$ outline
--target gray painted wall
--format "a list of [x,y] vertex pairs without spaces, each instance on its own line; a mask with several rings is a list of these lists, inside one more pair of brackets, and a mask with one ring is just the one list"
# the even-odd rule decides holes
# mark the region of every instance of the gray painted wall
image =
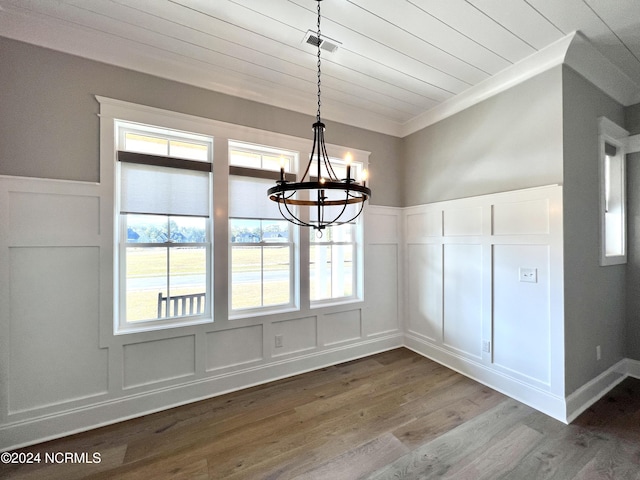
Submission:
[[405,138],[403,148],[405,193],[402,205],[410,206],[440,201],[558,183],[562,182],[562,136],[561,67],[556,67],[508,90]]
[[[605,116],[620,126],[624,125],[624,108],[568,67],[563,67],[563,124],[564,158],[563,178],[564,188],[564,252],[565,274],[565,387],[567,395],[625,357],[625,265],[599,267],[599,170],[598,117]],[[601,345],[603,359],[596,361],[596,345]]]
[[[627,156],[627,167],[628,243],[627,284],[627,317],[626,354],[628,358],[640,361],[640,297],[638,293],[640,289],[640,151]],[[625,128],[633,135],[640,134],[640,104],[625,108]]]
[[627,203],[628,207],[627,216],[628,225],[627,226],[628,254],[626,270],[627,277],[626,330],[626,357],[640,361],[640,293],[640,247],[640,152],[627,155]]
[[[294,112],[112,66],[0,37],[0,89],[3,93],[0,100],[0,174],[88,181],[99,181],[99,155],[98,104],[93,95],[98,95],[299,137],[312,139],[312,126],[316,108],[315,91],[310,90],[309,111],[312,115]],[[370,151],[370,184],[373,191],[372,205],[401,206],[399,165],[401,139],[353,127],[327,121],[326,142]]]
[[638,104],[631,106],[625,108],[625,127],[630,133],[632,135],[640,134],[640,102]]

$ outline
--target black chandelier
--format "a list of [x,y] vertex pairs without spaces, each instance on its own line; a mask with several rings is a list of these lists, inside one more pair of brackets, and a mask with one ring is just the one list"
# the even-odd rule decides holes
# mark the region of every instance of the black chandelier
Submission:
[[[280,170],[280,179],[267,192],[270,200],[277,202],[280,212],[284,219],[299,226],[312,227],[320,233],[328,227],[352,222],[362,213],[365,201],[371,196],[371,190],[366,185],[366,172],[363,172],[362,184],[351,178],[351,160],[347,160],[345,178],[339,179],[328,157],[324,137],[325,125],[321,120],[321,47],[322,43],[320,25],[321,18],[320,9],[321,0],[317,0],[317,109],[316,122],[312,125],[314,134],[312,151],[305,171],[300,182],[290,182],[285,179],[284,166]],[[295,209],[299,206],[309,206],[308,217],[304,218]],[[311,174],[312,170],[316,171],[315,179]]]

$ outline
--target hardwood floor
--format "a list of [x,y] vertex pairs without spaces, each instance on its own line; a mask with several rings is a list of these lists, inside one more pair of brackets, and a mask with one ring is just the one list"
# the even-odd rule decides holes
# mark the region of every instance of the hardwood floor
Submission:
[[[0,478],[31,479],[292,479],[425,479],[429,478],[530,480],[535,479],[640,479],[640,380],[629,378],[568,426],[408,350],[399,349],[166,411],[27,448],[20,451],[41,453],[42,463],[33,465],[0,465]],[[45,452],[99,453],[101,463],[53,464],[44,462]]]

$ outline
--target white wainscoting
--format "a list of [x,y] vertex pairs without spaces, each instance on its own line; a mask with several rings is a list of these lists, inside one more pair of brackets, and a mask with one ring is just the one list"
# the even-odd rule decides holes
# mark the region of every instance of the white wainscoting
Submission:
[[[562,189],[559,185],[441,202],[408,208],[404,211],[406,291],[406,345],[416,351],[497,389],[558,419],[566,421],[564,376]],[[532,282],[521,281],[522,269],[536,279]]]
[[[251,318],[230,320],[219,315],[209,324],[123,335],[113,335],[113,235],[112,186],[106,181],[100,184],[28,178],[0,177],[0,332],[0,450],[11,449],[180,405],[402,346],[403,340],[399,295],[402,276],[400,229],[403,210],[398,208],[366,206],[364,301]],[[221,253],[217,264],[226,267],[226,249],[218,248]],[[274,336],[281,334],[285,340],[282,347],[275,347]],[[227,298],[224,291],[217,298]]]
[[[212,324],[127,335],[113,335],[113,248],[111,188],[98,184],[0,176],[0,330],[0,450],[6,450],[111,423],[376,353],[403,345],[563,421],[570,421],[626,375],[640,376],[640,362],[623,361],[565,399],[564,378],[562,187],[550,186],[405,208],[370,206],[366,208],[364,301],[247,319],[216,318]],[[521,269],[535,272],[535,282],[520,282]],[[285,335],[284,347],[275,347],[274,335]]]

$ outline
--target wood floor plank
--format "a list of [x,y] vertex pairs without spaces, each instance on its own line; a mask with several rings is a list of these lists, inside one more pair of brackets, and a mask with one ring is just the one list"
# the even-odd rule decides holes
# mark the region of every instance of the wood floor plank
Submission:
[[522,424],[518,424],[507,435],[490,445],[477,456],[466,457],[452,466],[442,478],[446,479],[467,480],[493,480],[504,472],[512,470],[519,462],[534,446],[540,442],[542,435],[538,432]]
[[474,458],[494,442],[519,425],[526,417],[532,413],[532,409],[519,403],[514,400],[508,399],[484,414],[473,419],[420,447],[368,478],[378,480],[416,479],[439,478],[446,474],[452,466],[466,458]]
[[640,379],[626,379],[568,426],[408,350],[398,349],[326,368],[23,449],[27,452],[101,452],[102,464],[24,465],[0,465],[0,479],[118,479],[275,480],[327,478],[334,480],[460,478],[507,480],[640,480]]
[[314,468],[303,473],[300,477],[310,480],[334,480],[339,478],[356,479],[371,473],[388,464],[407,453],[409,449],[405,446],[393,435],[388,432],[371,441],[348,451]]
[[519,475],[531,475],[537,479],[564,479],[571,480],[606,444],[608,440],[600,435],[578,427],[566,427],[552,435],[545,436],[545,441],[541,443],[528,454],[506,478],[515,478]]
[[[423,414],[414,421],[394,430],[393,433],[406,445],[411,448],[416,448],[461,425],[482,413],[494,407],[505,400],[504,396],[485,387],[481,388],[476,384],[460,389],[459,400],[453,400],[449,395],[458,385],[450,387],[446,394],[434,394],[431,402],[421,404]],[[479,394],[478,390],[490,392],[490,394],[484,395]]]
[[598,452],[594,457],[590,459],[580,471],[571,480],[640,480],[640,456],[638,451],[639,447],[638,442],[631,443],[622,441],[618,441],[614,439],[605,445]]

